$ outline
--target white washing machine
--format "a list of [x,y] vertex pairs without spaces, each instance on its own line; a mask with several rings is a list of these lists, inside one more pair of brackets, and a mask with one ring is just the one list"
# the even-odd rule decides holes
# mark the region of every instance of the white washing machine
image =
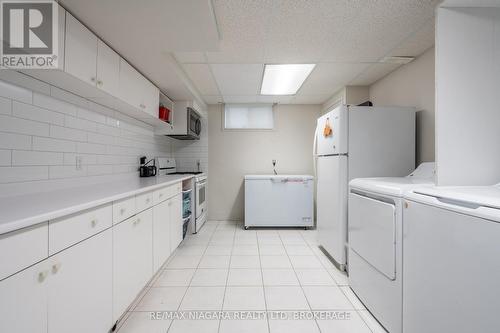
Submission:
[[403,195],[406,191],[420,187],[434,185],[434,163],[422,163],[413,173],[406,177],[390,178],[362,178],[350,181],[348,219],[349,255],[348,261],[349,283],[351,288],[366,307],[382,325],[387,330],[391,333],[402,333],[402,231]]
[[403,333],[440,333],[444,332],[463,333],[475,332],[488,333],[500,333],[500,185],[487,187],[434,187],[418,189],[405,195],[403,230],[404,239],[403,244]]

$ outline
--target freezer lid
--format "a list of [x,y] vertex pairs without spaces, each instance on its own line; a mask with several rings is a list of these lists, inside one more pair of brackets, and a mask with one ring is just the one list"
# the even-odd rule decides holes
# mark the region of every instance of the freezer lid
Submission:
[[291,174],[285,175],[245,175],[244,178],[246,180],[312,180],[315,178],[311,175],[289,175]]
[[[341,105],[330,111],[317,120],[316,137],[316,156],[324,156],[342,154],[347,154],[348,147],[347,140],[348,117],[347,106]],[[325,136],[324,131],[328,125],[331,129],[331,134]]]

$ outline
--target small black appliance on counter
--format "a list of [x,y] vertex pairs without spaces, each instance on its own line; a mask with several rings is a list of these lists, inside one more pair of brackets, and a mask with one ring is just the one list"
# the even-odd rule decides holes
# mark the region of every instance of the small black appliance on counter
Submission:
[[[157,168],[155,164],[155,161],[156,160],[152,159],[146,162],[146,157],[144,156],[140,158],[140,162],[141,166],[139,167],[140,177],[151,177],[156,176],[157,172]],[[151,162],[153,162],[153,165],[149,166],[147,165]]]

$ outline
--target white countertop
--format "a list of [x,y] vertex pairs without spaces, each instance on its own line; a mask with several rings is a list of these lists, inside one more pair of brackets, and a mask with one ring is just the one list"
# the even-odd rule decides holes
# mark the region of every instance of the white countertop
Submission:
[[82,186],[60,190],[36,193],[24,195],[0,198],[0,235],[9,232],[65,216],[98,206],[170,185],[194,177],[191,175],[170,175],[168,176],[162,176],[146,178],[135,178],[126,180],[106,182],[86,186]]

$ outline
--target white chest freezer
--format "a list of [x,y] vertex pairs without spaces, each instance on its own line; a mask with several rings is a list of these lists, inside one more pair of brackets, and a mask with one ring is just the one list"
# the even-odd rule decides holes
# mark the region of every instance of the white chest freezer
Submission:
[[252,227],[312,227],[314,222],[313,215],[313,193],[314,187],[313,176],[309,175],[247,175],[245,178],[245,228]]

